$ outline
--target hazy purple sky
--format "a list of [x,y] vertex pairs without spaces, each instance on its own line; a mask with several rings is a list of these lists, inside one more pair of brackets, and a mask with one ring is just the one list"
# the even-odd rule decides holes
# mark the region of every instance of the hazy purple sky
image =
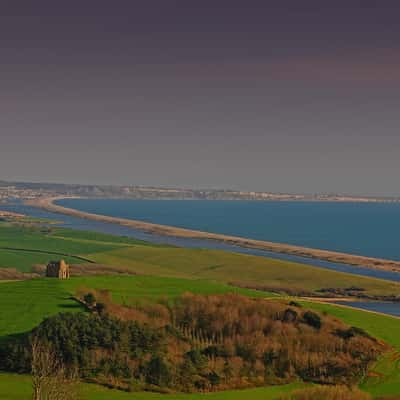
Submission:
[[365,194],[400,195],[400,3],[396,1],[306,1],[197,0],[31,1],[1,0],[0,5],[0,179],[88,183],[131,184],[200,187],[215,187],[290,192],[340,192]]

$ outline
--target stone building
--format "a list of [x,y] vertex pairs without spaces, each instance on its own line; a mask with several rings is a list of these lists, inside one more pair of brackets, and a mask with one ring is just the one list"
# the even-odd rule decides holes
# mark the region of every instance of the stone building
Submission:
[[70,268],[68,264],[63,260],[59,260],[61,261],[52,261],[47,265],[46,270],[46,276],[61,279],[68,279],[70,276]]

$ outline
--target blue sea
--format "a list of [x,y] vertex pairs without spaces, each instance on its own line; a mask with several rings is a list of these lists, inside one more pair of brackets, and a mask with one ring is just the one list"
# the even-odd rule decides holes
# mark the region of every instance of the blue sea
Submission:
[[172,201],[101,199],[67,199],[56,202],[61,205],[88,212],[198,230],[303,246],[314,248],[331,250],[374,257],[400,260],[400,203],[350,203],[328,202],[269,202],[247,201]]
[[[400,204],[378,204],[374,203],[362,204],[349,203],[283,202],[211,201],[159,201],[111,200],[99,199],[93,200],[70,199],[58,201],[58,204],[83,211],[213,232],[333,250],[400,260],[400,248],[398,238],[398,228],[400,220]],[[308,264],[332,270],[400,282],[400,273],[391,271],[378,270],[327,261],[240,247],[227,243],[198,239],[171,237],[148,233],[125,226],[52,213],[17,202],[2,206],[3,209],[42,218],[47,218],[60,221],[59,225],[75,229],[94,231],[132,237],[154,243],[161,243],[184,247],[209,248],[280,259]],[[358,308],[376,311],[391,315],[400,316],[400,304],[380,302],[355,302],[346,304]]]

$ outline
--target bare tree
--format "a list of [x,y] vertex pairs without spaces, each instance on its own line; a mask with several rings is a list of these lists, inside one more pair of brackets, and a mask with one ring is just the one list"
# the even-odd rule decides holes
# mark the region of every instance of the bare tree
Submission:
[[76,380],[76,373],[67,369],[63,363],[51,347],[51,346],[41,341],[35,336],[32,341],[32,362],[31,367],[33,391],[33,400],[78,400]]

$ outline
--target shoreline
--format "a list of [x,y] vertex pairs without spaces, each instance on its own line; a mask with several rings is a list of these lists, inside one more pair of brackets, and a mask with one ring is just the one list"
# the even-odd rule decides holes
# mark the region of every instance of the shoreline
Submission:
[[[354,306],[351,306],[347,304],[340,304],[336,303],[333,301],[326,301],[315,299],[317,300],[312,300],[312,298],[301,298],[300,296],[299,300],[308,303],[313,303],[326,305],[333,306],[356,311],[360,311],[373,314],[396,319],[400,319],[400,316],[395,315],[386,313],[379,311],[370,310],[363,308],[358,308]],[[344,300],[340,300],[338,301],[342,301]],[[352,301],[347,301],[350,302]]]
[[85,212],[74,209],[61,206],[54,203],[54,201],[71,198],[81,198],[77,196],[58,196],[35,199],[26,201],[25,204],[43,209],[52,212],[80,218],[92,220],[125,226],[140,230],[148,233],[183,238],[212,240],[241,247],[262,250],[271,252],[327,261],[334,263],[345,264],[379,270],[396,272],[400,272],[400,261],[389,260],[332,251],[316,249],[281,243],[272,242],[227,235],[206,232],[189,229],[146,222]]

